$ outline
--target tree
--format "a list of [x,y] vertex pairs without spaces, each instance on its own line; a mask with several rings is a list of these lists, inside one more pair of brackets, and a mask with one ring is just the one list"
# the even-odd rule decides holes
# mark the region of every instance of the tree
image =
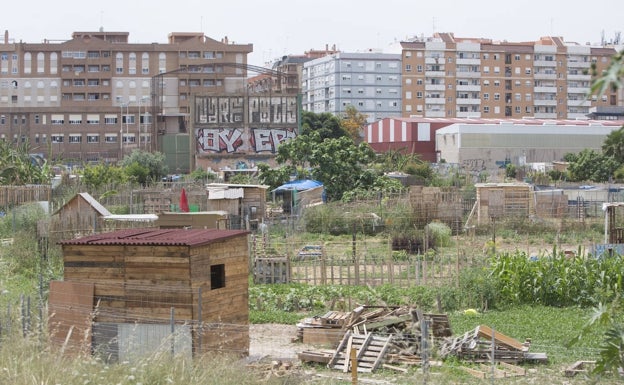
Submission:
[[349,136],[349,133],[345,131],[341,125],[340,119],[331,113],[323,113],[317,114],[312,112],[304,111],[302,114],[302,122],[300,135],[308,135],[313,132],[317,132],[322,140],[328,138],[338,138],[344,136]]
[[367,115],[360,112],[352,105],[348,105],[345,111],[342,115],[342,119],[341,126],[357,144],[361,141],[360,131],[367,122]]
[[618,167],[618,163],[611,157],[598,152],[592,149],[585,149],[578,154],[574,161],[569,164],[568,169],[572,181],[586,181],[603,182],[608,181]]
[[624,164],[624,127],[622,127],[616,130],[615,130],[608,134],[604,141],[602,146],[602,150],[604,154],[611,157],[620,164]]
[[107,186],[115,186],[125,182],[125,176],[121,167],[107,164],[96,164],[94,165],[87,165],[81,172],[82,177],[81,182],[91,190],[98,191]]
[[[157,152],[150,152],[138,150],[133,150],[131,154],[124,157],[121,164],[128,177],[136,181],[141,184],[145,184],[152,182],[160,181],[162,177],[166,175],[168,171],[168,167],[165,162],[165,157],[163,153]],[[138,165],[132,165],[136,163]]]

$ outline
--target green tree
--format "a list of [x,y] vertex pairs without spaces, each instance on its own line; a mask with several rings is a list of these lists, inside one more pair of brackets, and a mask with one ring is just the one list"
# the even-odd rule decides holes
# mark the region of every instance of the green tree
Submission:
[[321,139],[332,138],[338,138],[344,136],[349,136],[349,133],[342,127],[340,119],[331,113],[323,113],[317,114],[312,112],[304,111],[302,114],[302,122],[300,135],[308,135],[313,132],[318,133]]
[[108,186],[113,187],[125,182],[125,175],[121,167],[107,164],[96,164],[94,165],[87,165],[81,172],[82,177],[81,182],[90,189],[96,191],[100,191],[103,187]]
[[571,180],[576,181],[586,181],[603,182],[608,181],[618,167],[617,162],[611,157],[598,152],[592,149],[585,149],[578,154],[575,160],[569,164],[568,169]]
[[604,141],[602,146],[602,150],[605,155],[613,158],[620,165],[624,163],[624,127],[622,127],[616,130],[615,130],[608,134]]
[[[151,182],[155,182],[160,181],[162,177],[166,175],[168,171],[168,167],[165,162],[165,155],[159,152],[150,152],[138,150],[133,150],[131,154],[124,157],[121,164],[126,174],[130,179],[142,184],[147,184]],[[147,168],[147,173],[143,170]],[[138,167],[134,164],[141,165]]]

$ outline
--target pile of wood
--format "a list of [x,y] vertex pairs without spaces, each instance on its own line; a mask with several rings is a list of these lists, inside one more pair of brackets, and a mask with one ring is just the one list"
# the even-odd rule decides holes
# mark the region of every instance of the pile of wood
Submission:
[[405,307],[381,307],[361,306],[348,313],[328,312],[323,316],[305,320],[298,324],[298,339],[308,344],[321,343],[335,347],[334,353],[305,351],[299,354],[300,361],[325,363],[331,368],[347,371],[349,367],[349,356],[352,347],[357,349],[358,372],[370,372],[382,366],[387,367],[391,364],[420,364],[423,334],[421,330],[426,321],[429,336],[432,342],[452,335],[447,314],[429,314]]
[[492,362],[492,353],[496,362],[515,363],[526,361],[546,362],[548,357],[543,353],[530,353],[529,349],[531,341],[528,339],[522,343],[514,339],[492,329],[485,325],[479,325],[474,329],[465,333],[463,336],[447,339],[441,346],[439,352],[439,356],[444,359],[451,355],[463,360],[474,362]]
[[[330,368],[347,372],[357,362],[357,372],[371,372],[383,367],[400,371],[406,370],[394,365],[419,365],[425,360],[431,365],[434,351],[442,360],[452,355],[462,360],[480,363],[492,361],[492,351],[496,362],[508,365],[501,372],[508,373],[511,364],[529,360],[541,362],[546,360],[545,354],[528,352],[530,341],[520,342],[493,330],[485,325],[481,325],[459,337],[453,337],[447,314],[436,314],[424,313],[420,310],[404,307],[361,306],[350,312],[341,312],[331,311],[322,316],[306,319],[298,324],[297,340],[314,345],[321,344],[334,350],[306,351],[299,353],[299,359],[303,362],[314,362],[326,364]],[[519,369],[514,372],[518,376]]]

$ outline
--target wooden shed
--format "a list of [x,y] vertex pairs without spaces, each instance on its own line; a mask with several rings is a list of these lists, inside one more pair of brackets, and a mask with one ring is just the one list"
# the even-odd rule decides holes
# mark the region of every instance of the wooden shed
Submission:
[[[77,194],[52,214],[51,228],[51,232],[56,232],[65,233],[70,231],[74,233],[71,236],[80,234],[85,235],[99,232],[101,228],[103,218],[112,215],[107,209],[88,193],[84,192]],[[66,238],[71,235],[65,234]]]
[[527,183],[479,183],[475,184],[476,190],[476,201],[467,223],[470,223],[471,219],[476,215],[477,224],[482,224],[487,223],[505,218],[516,217],[527,218],[532,215],[535,215],[535,210],[533,192],[533,187]]
[[206,186],[208,197],[207,211],[225,211],[229,213],[230,224],[230,228],[255,229],[258,224],[261,223],[266,212],[266,199],[268,186],[262,185],[229,184],[223,183],[211,183]]
[[[50,331],[59,343],[67,345],[67,340],[79,351],[101,351],[113,359],[125,360],[134,354],[151,353],[168,339],[172,339],[171,350],[181,354],[196,354],[211,351],[218,351],[247,356],[249,351],[248,302],[249,255],[248,232],[240,230],[194,229],[129,229],[109,233],[99,234],[61,242],[64,262],[64,281],[51,285],[50,302]],[[86,331],[90,336],[85,343],[84,332],[72,337],[67,331],[84,326],[89,321]],[[71,316],[63,315],[69,307]]]

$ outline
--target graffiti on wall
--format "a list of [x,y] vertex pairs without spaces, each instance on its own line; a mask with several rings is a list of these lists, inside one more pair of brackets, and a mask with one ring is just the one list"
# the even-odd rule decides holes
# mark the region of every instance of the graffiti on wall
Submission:
[[462,161],[461,165],[462,169],[470,171],[478,172],[486,170],[486,161],[483,159],[466,159]]
[[278,145],[287,140],[295,137],[296,133],[294,128],[284,129],[261,129],[257,128],[252,130],[251,145],[256,153],[276,153]]
[[216,97],[198,96],[195,99],[195,122],[202,124],[214,124],[235,123],[242,124],[244,115],[244,98],[237,96]]
[[196,135],[198,148],[200,152],[211,153],[234,153],[244,145],[243,136],[244,131],[242,128],[238,129],[228,129],[224,128],[218,129],[205,129],[198,129]]
[[[249,97],[237,96],[196,96],[195,100],[194,119],[196,124],[215,124],[220,125],[232,123],[239,125],[243,123],[246,110],[248,117],[248,123],[251,125],[266,124],[289,124],[294,125],[297,121],[297,100],[296,96],[253,96]],[[247,106],[244,105],[247,99]]]
[[277,97],[257,96],[259,97],[249,97],[249,121],[251,125],[258,123],[273,124],[295,124],[297,121],[297,102],[296,97],[283,96]]
[[276,153],[279,144],[296,136],[296,128],[283,128],[263,129],[259,128],[251,129],[248,135],[243,128],[201,128],[196,130],[198,152],[203,153],[219,153],[223,154],[244,153]]

